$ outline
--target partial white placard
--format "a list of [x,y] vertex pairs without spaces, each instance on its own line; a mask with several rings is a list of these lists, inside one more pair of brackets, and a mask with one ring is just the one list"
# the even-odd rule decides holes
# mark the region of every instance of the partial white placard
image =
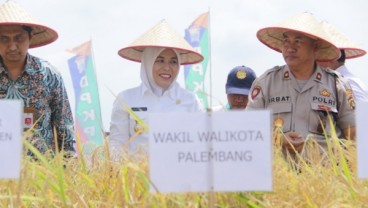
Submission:
[[202,113],[153,113],[149,115],[149,132],[150,178],[153,184],[151,191],[158,191],[163,193],[174,192],[205,192],[209,191],[224,192],[249,191],[272,191],[272,154],[271,113],[267,110],[261,111],[237,111]]
[[367,161],[368,155],[368,131],[367,127],[368,109],[368,102],[357,101],[356,107],[356,111],[357,133],[357,150],[358,158],[357,156],[358,172],[358,177],[368,179],[368,159]]
[[0,179],[10,179],[19,178],[20,174],[21,161],[22,145],[21,139],[23,131],[22,121],[23,119],[23,105],[22,101],[18,100],[0,100]]

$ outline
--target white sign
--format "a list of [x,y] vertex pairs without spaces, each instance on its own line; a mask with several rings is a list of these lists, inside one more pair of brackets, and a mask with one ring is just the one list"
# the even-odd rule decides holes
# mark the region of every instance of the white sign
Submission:
[[230,111],[228,112],[196,113],[153,113],[149,115],[149,128],[150,177],[153,184],[151,191],[168,192],[199,192],[216,191],[220,192],[253,191],[272,191],[272,152],[270,111]]
[[358,156],[357,160],[358,168],[358,177],[360,178],[364,178],[368,179],[368,160],[367,162],[368,154],[368,135],[367,124],[368,106],[368,102],[361,102],[357,101],[356,111],[357,133],[357,150]]
[[23,123],[23,105],[22,101],[18,100],[0,100],[0,179],[19,178],[20,174],[21,155],[22,149],[22,141],[21,141],[23,130],[22,121]]

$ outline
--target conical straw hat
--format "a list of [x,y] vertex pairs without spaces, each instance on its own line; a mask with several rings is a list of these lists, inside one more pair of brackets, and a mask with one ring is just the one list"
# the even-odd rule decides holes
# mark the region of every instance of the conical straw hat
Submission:
[[292,31],[301,33],[305,35],[314,39],[320,40],[321,43],[319,49],[316,54],[316,61],[328,61],[337,59],[340,55],[340,51],[332,42],[317,19],[313,15],[309,13],[304,13],[288,19],[280,23],[261,29],[257,33],[257,38],[263,43],[269,47],[281,53],[282,49],[283,34],[288,31]]
[[8,1],[0,5],[0,26],[5,25],[21,25],[28,26],[32,28],[32,38],[30,42],[30,48],[40,47],[41,46],[46,45],[56,40],[58,36],[57,32],[39,22],[38,20],[16,3],[12,1]]
[[179,52],[182,65],[199,63],[204,59],[202,55],[194,50],[190,44],[185,40],[183,36],[179,34],[172,28],[168,24],[165,20],[160,21],[160,22],[143,34],[131,44],[119,50],[118,54],[122,57],[132,61],[141,62],[141,58],[144,48],[151,47],[158,47],[175,49]]
[[356,58],[362,56],[366,55],[366,51],[363,49],[356,43],[340,32],[333,26],[325,21],[322,21],[321,23],[326,32],[330,37],[334,45],[335,45],[340,49],[344,50],[346,59]]

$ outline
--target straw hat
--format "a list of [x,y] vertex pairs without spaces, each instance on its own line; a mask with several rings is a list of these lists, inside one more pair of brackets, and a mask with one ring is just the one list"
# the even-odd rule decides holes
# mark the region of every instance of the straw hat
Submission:
[[363,49],[357,44],[340,32],[334,27],[330,24],[325,21],[322,21],[321,23],[326,32],[330,37],[330,38],[335,45],[340,49],[344,50],[345,54],[345,59],[358,58],[356,57],[364,56],[367,52]]
[[12,1],[8,1],[0,5],[0,26],[7,25],[21,25],[28,26],[32,28],[32,37],[29,48],[33,48],[41,46],[46,45],[56,40],[58,36],[57,32],[50,28],[42,24],[30,14],[26,11],[18,4]]
[[307,36],[320,41],[321,43],[319,49],[316,54],[316,61],[328,61],[337,59],[340,55],[340,52],[338,48],[332,44],[332,42],[317,19],[313,15],[309,13],[303,13],[288,19],[280,23],[261,29],[257,33],[257,38],[263,43],[269,47],[279,52],[283,51],[282,50],[282,46],[283,34],[288,31],[292,31],[301,33]]
[[182,35],[178,34],[175,30],[171,28],[164,19],[157,24],[153,27],[147,31],[132,43],[126,47],[123,48],[118,51],[118,54],[122,57],[132,61],[141,62],[141,58],[144,48],[151,47],[158,47],[175,49],[179,52],[182,65],[199,63],[204,59],[202,55],[194,50],[190,44],[186,41]]

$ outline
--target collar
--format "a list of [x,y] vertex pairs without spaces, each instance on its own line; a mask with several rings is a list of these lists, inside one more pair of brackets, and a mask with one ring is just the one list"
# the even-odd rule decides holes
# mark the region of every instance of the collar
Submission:
[[[29,74],[33,74],[40,68],[40,64],[36,62],[36,61],[33,56],[32,56],[28,53],[27,52],[26,58],[26,62],[24,67],[24,71],[28,73]],[[6,72],[5,66],[4,65],[1,59],[0,60],[0,73]]]
[[[163,95],[161,97],[165,96],[169,96],[170,98],[174,100],[178,97],[177,93],[178,93],[176,89],[178,84],[176,81],[171,88],[165,91]],[[150,88],[149,88],[143,83],[141,83],[141,89],[140,93],[142,96],[146,95],[150,95],[160,98],[152,92]]]
[[29,54],[27,54],[26,58],[25,71],[30,74],[33,74],[41,68],[41,64],[40,61],[33,56]]
[[[322,73],[322,69],[321,67],[317,65],[316,69],[312,75],[311,75],[310,79],[312,78],[315,80],[313,81],[322,82],[323,76],[324,74]],[[283,79],[286,80],[290,80],[293,75],[292,74],[290,71],[289,67],[286,64],[285,67],[284,66],[282,73],[283,71]]]
[[349,73],[349,72],[346,66],[344,65],[343,65],[339,67],[334,71],[336,71],[343,75],[347,73]]

